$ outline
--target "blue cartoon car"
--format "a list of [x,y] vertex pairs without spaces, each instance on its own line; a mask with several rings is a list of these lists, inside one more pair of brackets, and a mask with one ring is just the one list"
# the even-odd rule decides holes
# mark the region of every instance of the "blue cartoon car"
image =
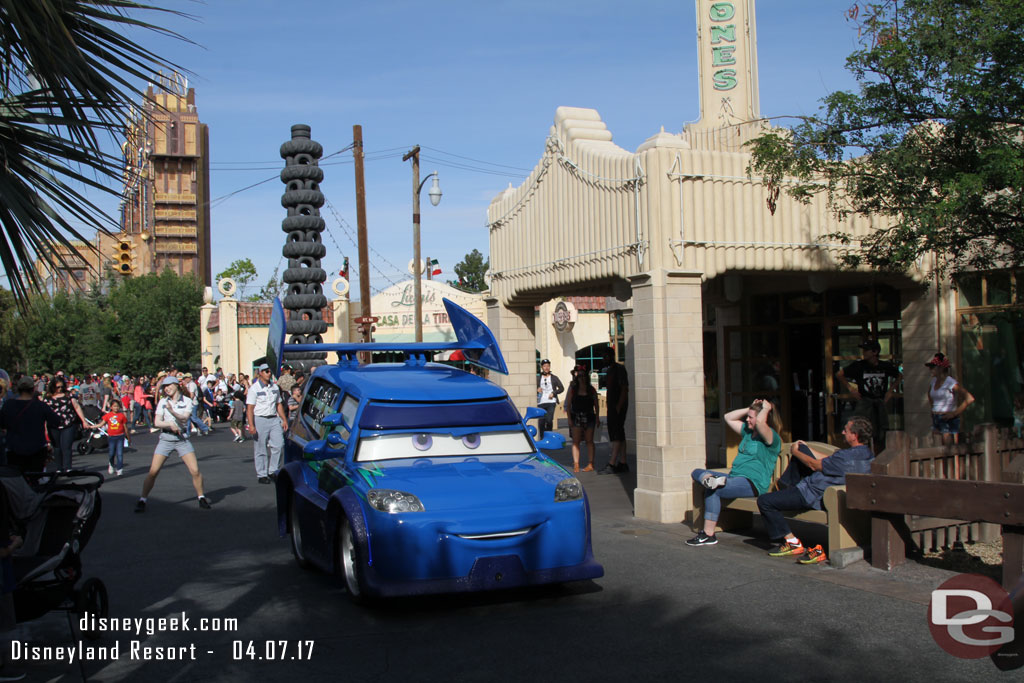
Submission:
[[[561,448],[565,439],[551,431],[539,443],[504,390],[484,378],[445,365],[425,362],[422,351],[460,347],[468,359],[498,372],[507,370],[491,331],[469,313],[448,300],[444,301],[459,341],[442,345],[416,344],[284,345],[283,310],[277,304],[271,329],[271,359],[280,365],[281,352],[323,350],[338,352],[339,363],[318,367],[310,378],[299,411],[286,438],[285,463],[276,481],[280,533],[291,537],[293,553],[300,567],[315,567],[341,577],[350,597],[357,602],[380,597],[488,590],[599,578],[604,572],[592,555],[588,501],[580,482],[538,448]],[[355,352],[400,348],[409,355],[406,363],[358,364]],[[531,407],[527,420],[544,414]]]

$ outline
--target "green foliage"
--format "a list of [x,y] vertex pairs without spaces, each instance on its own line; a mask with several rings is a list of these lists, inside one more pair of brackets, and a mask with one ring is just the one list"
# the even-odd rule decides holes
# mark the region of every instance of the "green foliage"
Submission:
[[179,276],[168,269],[161,273],[126,279],[109,296],[110,307],[116,312],[115,330],[120,342],[117,363],[132,372],[152,372],[179,362],[198,364],[200,349],[199,310],[203,303],[202,284],[193,276]]
[[458,281],[448,281],[449,285],[469,292],[479,292],[489,289],[484,277],[489,267],[489,259],[485,260],[482,254],[476,248],[468,254],[455,266],[454,270],[458,278]]
[[0,288],[0,360],[0,367],[10,372],[14,370],[24,370],[24,364],[25,360],[23,350],[25,327],[23,317],[17,308],[13,294],[8,290]]
[[[979,269],[1024,262],[1024,135],[1024,4],[1016,0],[891,0],[856,4],[848,16],[859,24],[861,47],[847,59],[847,68],[859,80],[859,93],[835,92],[824,98],[818,116],[804,119],[789,131],[771,131],[750,143],[753,159],[749,172],[765,176],[770,193],[789,181],[786,191],[801,201],[824,191],[836,213],[882,217],[883,227],[872,234],[847,260],[848,265],[863,263],[885,270],[907,271],[923,253],[936,253],[940,272]],[[850,241],[850,235],[839,234],[827,238]]]
[[250,258],[242,258],[234,261],[225,269],[216,275],[216,281],[226,278],[230,278],[234,280],[237,286],[236,298],[243,299],[247,288],[258,276],[257,270]]
[[178,68],[125,37],[139,29],[175,36],[158,25],[139,21],[132,13],[171,12],[129,0],[32,0],[28,2],[6,0],[0,3],[0,150],[4,151],[0,172],[0,225],[6,239],[0,239],[0,259],[17,302],[27,304],[29,291],[40,287],[33,263],[35,255],[53,264],[55,243],[70,247],[69,238],[86,241],[72,223],[79,222],[90,228],[107,231],[116,225],[75,186],[118,194],[109,184],[119,182],[122,169],[119,157],[105,152],[103,139],[120,135],[129,108],[143,96],[141,88],[159,69],[172,70]]
[[[199,358],[199,309],[202,304],[202,286],[193,276],[178,276],[169,269],[160,274],[151,274],[114,283],[107,294],[97,291],[84,294],[59,293],[52,297],[36,297],[24,320],[24,334],[19,351],[26,357],[29,371],[50,372],[60,369],[73,373],[123,370],[138,373],[153,373],[174,364],[187,363],[197,365]],[[0,317],[0,344],[3,329]]]

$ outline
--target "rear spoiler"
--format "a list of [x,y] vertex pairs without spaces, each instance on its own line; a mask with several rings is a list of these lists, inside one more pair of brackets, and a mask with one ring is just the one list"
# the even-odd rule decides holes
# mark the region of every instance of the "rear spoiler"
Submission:
[[355,343],[286,344],[286,320],[284,310],[280,300],[275,297],[269,328],[266,361],[274,371],[275,376],[280,376],[284,357],[291,352],[336,352],[341,357],[364,351],[393,351],[411,354],[433,351],[462,349],[467,360],[479,366],[507,375],[508,370],[497,342],[491,330],[473,314],[446,298],[442,299],[457,338],[456,342]]

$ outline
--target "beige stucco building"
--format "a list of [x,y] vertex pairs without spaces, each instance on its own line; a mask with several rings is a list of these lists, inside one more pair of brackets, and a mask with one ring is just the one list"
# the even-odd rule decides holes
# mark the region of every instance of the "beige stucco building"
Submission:
[[[930,429],[925,362],[939,349],[968,367],[963,374],[975,395],[991,396],[974,421],[1007,412],[1006,396],[1021,393],[1023,273],[999,275],[1003,299],[984,299],[981,283],[972,302],[940,282],[927,289],[921,279],[929,264],[906,276],[841,269],[839,256],[880,225],[858,217],[839,221],[821,196],[804,205],[747,173],[750,157],[743,145],[769,128],[759,112],[754,0],[697,0],[701,119],[677,132],[658,131],[633,152],[617,146],[596,110],[559,106],[546,137],[537,137],[542,156],[525,182],[498,195],[489,206],[491,285],[488,320],[505,352],[511,375],[499,379],[522,409],[535,399],[534,352],[546,343],[533,308],[566,295],[600,294],[621,310],[625,361],[632,385],[627,432],[635,441],[637,472],[635,515],[646,519],[678,523],[692,506],[690,471],[723,461],[729,438],[719,416],[766,394],[781,406],[786,438],[838,440],[851,404],[839,398],[835,371],[861,356],[857,345],[867,337],[879,340],[883,357],[904,367],[903,392],[889,404],[890,427],[923,434]],[[984,340],[999,339],[1003,362],[1015,373],[1003,388],[982,387],[995,356],[979,357]],[[832,243],[826,236],[837,231],[855,236],[851,246]]]

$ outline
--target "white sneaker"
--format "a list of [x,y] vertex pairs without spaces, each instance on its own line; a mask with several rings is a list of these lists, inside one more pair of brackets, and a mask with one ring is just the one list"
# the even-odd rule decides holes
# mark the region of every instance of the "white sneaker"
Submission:
[[727,477],[723,475],[707,474],[702,480],[703,485],[710,490],[714,490],[718,488],[723,487],[726,483]]
[[113,465],[108,464],[108,474],[114,474],[114,470],[115,472]]
[[117,469],[116,472],[116,476],[120,477],[123,473],[123,470],[121,469]]

